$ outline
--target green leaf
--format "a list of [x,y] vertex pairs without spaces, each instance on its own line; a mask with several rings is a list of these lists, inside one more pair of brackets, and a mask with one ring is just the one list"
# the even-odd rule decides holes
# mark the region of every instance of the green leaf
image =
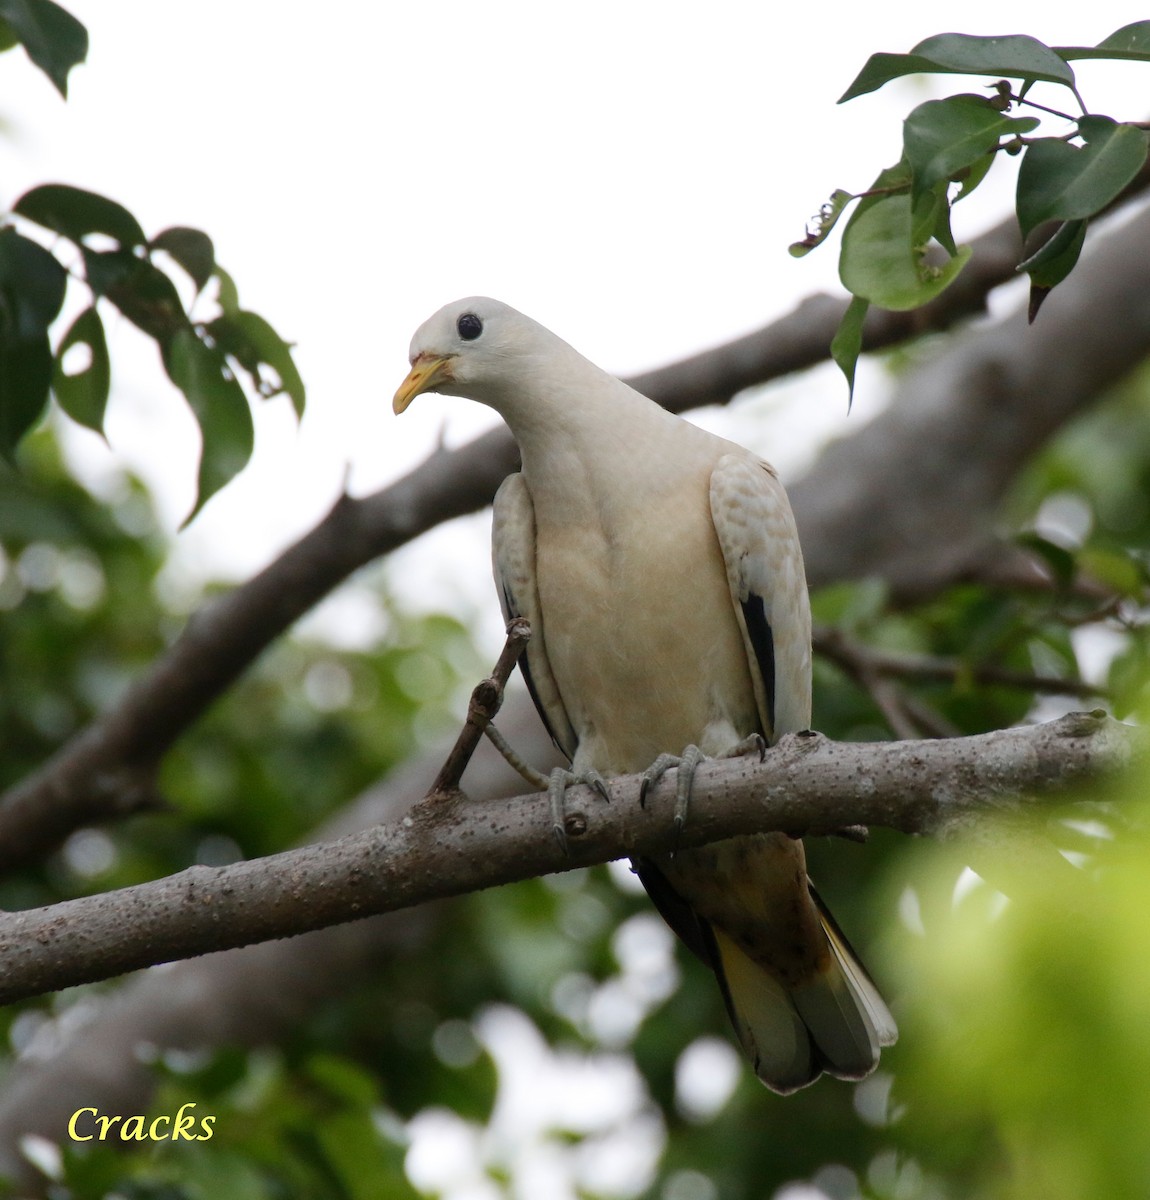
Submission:
[[1078,554],[1078,567],[1086,574],[1100,581],[1113,590],[1133,599],[1141,599],[1146,585],[1144,570],[1133,554],[1117,552],[1096,547],[1087,546]]
[[1058,83],[1074,87],[1074,71],[1049,47],[1029,35],[981,36],[947,33],[926,39],[913,48],[911,53],[928,58],[947,71]]
[[882,172],[868,194],[863,197],[844,231],[840,259],[840,279],[851,293],[884,308],[901,311],[918,307],[930,300],[952,282],[971,254],[969,247],[964,247],[940,267],[925,263],[921,213],[916,232],[915,214],[909,191],[909,169],[904,162]]
[[855,198],[854,194],[838,188],[822,206],[819,213],[809,224],[807,233],[803,240],[791,244],[788,249],[792,257],[803,257],[826,239],[849,203]]
[[214,272],[217,282],[217,302],[222,311],[226,314],[233,314],[240,311],[239,304],[238,290],[234,281],[228,272],[221,267],[217,265]]
[[200,230],[187,227],[172,227],[159,233],[150,243],[150,249],[163,251],[170,255],[187,273],[194,283],[198,293],[205,287],[215,270],[214,247],[211,238]]
[[202,443],[196,502],[183,525],[188,524],[211,497],[239,473],[250,459],[254,443],[254,433],[251,415],[243,389],[230,371],[222,352],[205,344],[190,327],[177,331],[164,348],[164,363],[169,376],[186,397],[200,428]]
[[[225,313],[207,326],[207,331],[224,352],[235,360],[251,377],[253,386],[261,396],[268,399],[285,391],[291,399],[298,417],[302,417],[306,400],[305,387],[293,360],[290,347],[275,331],[266,320],[254,312],[237,310]],[[263,370],[265,366],[270,367],[278,378],[269,380]]]
[[1051,82],[1074,88],[1074,72],[1059,55],[1042,43],[1026,35],[995,37],[981,37],[959,34],[941,34],[927,39],[915,46],[909,54],[880,53],[872,55],[852,84],[840,98],[839,104],[875,90],[893,79],[913,73],[968,74]]
[[1106,117],[1092,116],[1079,119],[1079,131],[1087,143],[1081,148],[1056,138],[1038,139],[1027,147],[1019,172],[1016,193],[1016,204],[1019,223],[1024,238],[1043,221],[1087,218],[1096,214],[1114,199],[1135,177],[1147,159],[1147,136],[1134,125],[1117,123]]
[[45,184],[37,187],[24,194],[13,207],[16,213],[79,244],[90,234],[103,234],[112,238],[124,249],[145,245],[146,240],[143,230],[134,216],[118,202],[80,188],[59,184]]
[[47,331],[61,309],[68,280],[64,269],[47,250],[9,227],[0,231],[0,453],[10,459],[23,436],[37,423],[47,403],[53,360]]
[[1051,571],[1057,584],[1064,589],[1072,584],[1077,573],[1077,564],[1074,556],[1070,551],[1035,532],[1026,532],[1018,535],[1015,540],[1021,546],[1030,550],[1043,559]]
[[[1068,274],[1069,266],[1058,274],[1052,265],[1076,245],[1080,249],[1087,224],[1086,220],[1075,220],[1062,223],[1051,237],[1046,240],[1035,252],[1019,264],[1018,270],[1030,273],[1037,283],[1047,286],[1053,286]],[[1075,261],[1078,253],[1077,249],[1073,252]]]
[[958,179],[960,190],[951,203],[956,203],[970,195],[979,185],[988,173],[996,158],[996,154],[992,152],[973,162],[966,171],[959,173]]
[[972,94],[960,94],[941,100],[928,101],[916,107],[905,120],[903,128],[904,155],[913,173],[913,190],[916,197],[942,181],[953,181],[964,171],[983,160],[1003,136],[1023,134],[1038,126],[1039,120],[1033,117],[1012,118],[1004,115],[985,97]]
[[954,240],[950,222],[951,206],[947,195],[948,187],[946,181],[940,181],[929,191],[923,194],[912,206],[912,244],[916,246],[927,245],[932,238],[938,242],[952,259],[959,253]]
[[893,79],[916,73],[932,73],[937,69],[936,64],[921,56],[883,52],[879,52],[871,55],[854,81],[836,102],[840,104],[879,89]]
[[[62,409],[76,422],[103,435],[103,419],[110,388],[110,362],[103,325],[95,306],[90,306],[78,316],[61,341],[56,354],[52,388]],[[64,362],[67,352],[75,345],[88,346],[89,362],[85,369],[70,373],[66,371]]]
[[0,453],[11,462],[16,447],[27,432],[37,423],[44,411],[47,402],[52,371],[52,356],[47,334],[39,339],[15,340],[0,332]]
[[1033,323],[1042,304],[1052,288],[1064,280],[1078,261],[1084,241],[1087,225],[1085,220],[1065,221],[1055,232],[1035,253],[1019,265],[1019,270],[1027,272],[1031,278],[1031,287],[1028,308],[1028,322]]
[[1150,61],[1150,22],[1145,20],[1126,25],[1107,37],[1095,47],[1054,47],[1055,52],[1065,60],[1090,59],[1106,59],[1140,61]]
[[6,21],[0,18],[0,52],[6,51],[20,44],[20,40],[16,33]]
[[0,230],[0,288],[4,291],[5,309],[0,316],[6,326],[12,325],[18,337],[36,337],[43,333],[59,314],[63,302],[67,284],[66,272],[53,255],[36,242],[21,235],[10,227]]
[[1127,24],[1100,42],[1098,48],[1112,50],[1123,50],[1150,57],[1150,19]]
[[176,332],[188,326],[189,322],[178,293],[171,279],[154,264],[127,251],[94,251],[82,246],[82,255],[89,286],[96,295],[105,296],[134,324],[162,345]]
[[869,308],[869,302],[859,296],[853,297],[835,334],[830,347],[832,357],[846,378],[848,385],[848,412],[853,399],[853,392],[857,362],[862,348],[862,334],[864,322]]
[[52,0],[0,0],[0,16],[6,27],[5,32],[22,43],[31,61],[47,75],[63,96],[67,97],[68,76],[71,69],[85,60],[88,48],[88,34],[84,25]]
[[925,246],[933,235],[937,223],[940,195],[938,190],[934,189],[918,197],[912,197],[911,210],[910,245],[915,246]]

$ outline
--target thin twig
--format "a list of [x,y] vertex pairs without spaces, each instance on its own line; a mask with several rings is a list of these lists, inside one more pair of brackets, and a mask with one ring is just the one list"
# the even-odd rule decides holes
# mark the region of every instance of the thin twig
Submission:
[[501,706],[505,685],[531,635],[530,622],[519,616],[508,623],[506,642],[491,675],[477,684],[472,693],[464,726],[428,794],[432,796],[448,795],[459,791],[459,781],[481,738]]
[[963,731],[935,708],[913,695],[909,695],[904,692],[902,698],[904,709],[910,719],[926,738],[939,739],[961,736]]
[[959,659],[940,656],[900,654],[871,647],[848,638],[837,629],[821,627],[814,631],[813,642],[816,651],[860,680],[865,676],[898,677],[933,682],[956,682],[960,680],[1014,687],[1039,693],[1085,697],[1104,697],[1107,693],[1105,687],[1081,680],[1028,673],[986,663],[970,665]]
[[894,684],[860,661],[851,672],[856,681],[869,693],[887,724],[897,739],[910,740],[920,737],[923,732],[907,711],[899,688]]

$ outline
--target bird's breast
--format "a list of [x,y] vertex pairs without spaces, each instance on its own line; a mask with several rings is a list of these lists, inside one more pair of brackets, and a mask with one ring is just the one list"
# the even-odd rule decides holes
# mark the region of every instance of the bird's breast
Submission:
[[537,510],[537,578],[547,655],[566,709],[578,738],[577,769],[593,768],[609,775],[643,770],[661,752],[677,753],[688,743],[698,744],[707,753],[717,753],[759,727],[750,675],[723,562],[710,517],[706,476],[679,481],[680,490],[670,495],[646,492],[644,504],[612,507],[598,488],[594,503],[573,496],[560,511]]

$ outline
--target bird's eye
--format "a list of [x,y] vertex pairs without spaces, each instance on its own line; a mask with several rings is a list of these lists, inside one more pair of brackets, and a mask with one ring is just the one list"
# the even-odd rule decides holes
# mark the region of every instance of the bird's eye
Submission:
[[466,340],[474,340],[479,337],[483,330],[483,323],[475,313],[467,312],[458,317],[457,328],[460,337]]

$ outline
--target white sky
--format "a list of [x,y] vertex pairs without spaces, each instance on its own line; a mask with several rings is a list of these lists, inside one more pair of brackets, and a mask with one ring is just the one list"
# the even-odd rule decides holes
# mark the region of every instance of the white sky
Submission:
[[[297,3],[293,0],[199,0],[193,5],[146,0],[62,0],[90,28],[90,62],[76,71],[67,105],[17,51],[0,57],[0,111],[11,127],[0,147],[1,203],[42,181],[68,182],[106,193],[132,208],[150,234],[177,222],[209,231],[244,300],[296,344],[310,407],[298,431],[285,399],[261,408],[255,462],[180,535],[177,557],[191,573],[242,576],[259,567],[325,512],[347,475],[353,494],[368,491],[411,468],[441,433],[456,443],[495,418],[465,401],[427,396],[397,421],[389,398],[404,374],[410,333],[431,311],[462,294],[491,293],[533,315],[608,369],[625,373],[664,363],[758,326],[813,290],[835,287],[836,246],[793,261],[785,250],[833,187],[862,188],[899,154],[901,117],[929,91],[909,79],[838,108],[835,101],[873,50],[901,51],[948,27],[979,34],[1028,32],[1052,44],[1092,43],[1143,14],[1132,6],[1013,10],[985,0],[967,0],[958,18],[914,4],[771,6],[752,0],[634,2],[591,0],[572,7],[526,0]],[[192,499],[198,435],[149,344],[115,318],[110,331],[115,387],[107,425],[112,449],[83,431],[68,440],[91,477],[127,460],[153,484],[173,536]],[[824,382],[782,389],[780,425],[824,435],[849,432],[843,390],[827,371]],[[1141,118],[1150,66],[1080,67],[1080,79],[1092,108]],[[399,562],[402,574],[452,575],[454,554],[443,537]],[[975,234],[1003,211],[1007,185],[972,203],[965,234]],[[486,574],[484,538],[468,538],[459,570]]]

